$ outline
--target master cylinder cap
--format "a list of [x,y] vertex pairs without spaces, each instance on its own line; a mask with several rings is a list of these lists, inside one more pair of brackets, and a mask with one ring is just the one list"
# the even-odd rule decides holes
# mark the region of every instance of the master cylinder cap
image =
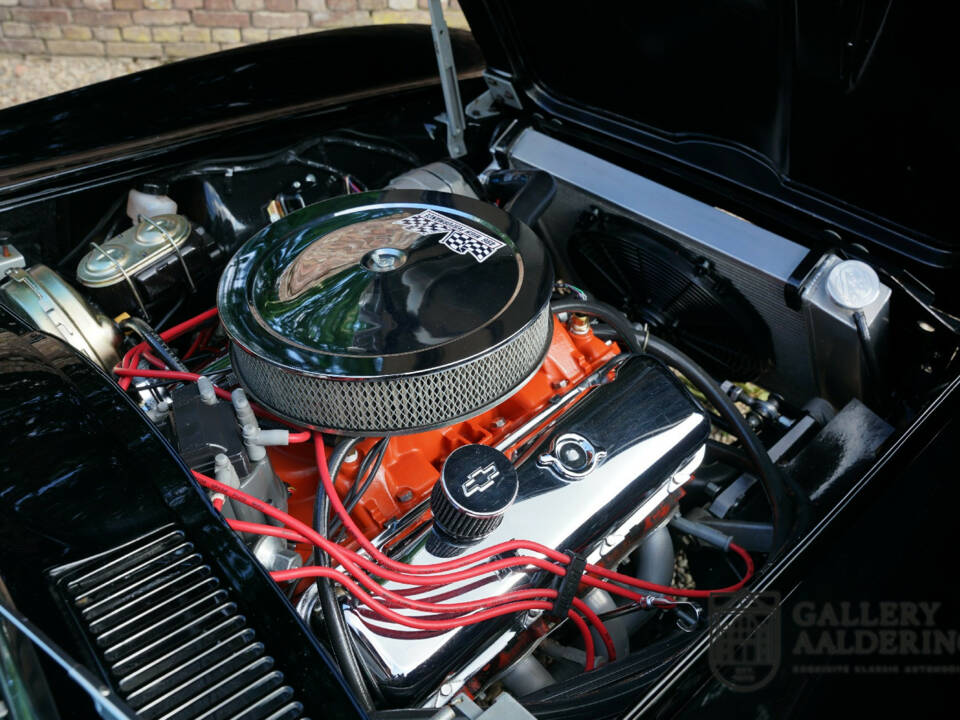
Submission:
[[219,287],[218,304],[223,325],[231,339],[233,367],[245,389],[271,411],[301,425],[347,434],[384,435],[426,430],[478,414],[513,392],[537,370],[550,343],[552,327],[549,305],[553,276],[548,254],[534,232],[498,208],[470,198],[434,192],[387,190],[334,198],[290,214],[257,234],[228,262]]

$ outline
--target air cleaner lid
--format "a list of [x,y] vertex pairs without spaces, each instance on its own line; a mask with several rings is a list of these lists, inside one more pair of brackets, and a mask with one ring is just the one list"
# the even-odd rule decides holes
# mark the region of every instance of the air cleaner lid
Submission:
[[309,207],[281,219],[247,242],[229,263],[221,279],[218,302],[223,323],[232,339],[248,351],[295,371],[365,376],[417,371],[460,360],[502,342],[531,322],[548,303],[553,275],[541,243],[531,231],[495,207],[463,197],[415,191],[387,191],[341,197]]
[[[549,340],[548,306],[553,278],[548,256],[536,234],[501,210],[476,200],[434,192],[390,190],[335,198],[300,210],[276,222],[246,243],[228,264],[220,283],[218,302],[222,321],[234,344],[235,365],[250,390],[282,414],[308,424],[324,424],[310,413],[289,411],[292,400],[285,393],[270,403],[269,368],[327,380],[371,380],[422,374],[470,363],[526,335],[523,351],[513,351],[503,379],[511,389],[537,369]],[[444,386],[444,392],[464,392],[462,387]],[[498,372],[484,365],[484,373]]]

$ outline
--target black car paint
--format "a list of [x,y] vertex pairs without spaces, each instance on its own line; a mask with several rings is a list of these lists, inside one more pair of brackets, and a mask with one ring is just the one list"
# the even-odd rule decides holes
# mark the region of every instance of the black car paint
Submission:
[[909,3],[844,2],[815,6],[797,1],[632,3],[575,12],[552,12],[552,2],[464,1],[463,8],[486,57],[489,71],[513,82],[527,111],[541,115],[544,129],[604,154],[615,162],[809,244],[821,247],[856,243],[925,275],[929,283],[958,299],[948,276],[960,259],[950,192],[950,173],[960,153],[954,132],[957,105],[948,24],[938,24],[922,6]]
[[[428,87],[438,87],[437,69],[429,27],[417,25],[350,28],[259,44],[166,65],[9,108],[0,113],[0,201],[52,180],[62,184],[90,177],[89,169],[102,177],[111,173],[111,160],[133,161],[154,158],[167,165],[173,157],[189,157],[191,145],[202,139],[210,139],[231,130],[256,128],[262,134],[264,121],[329,113],[362,99]],[[459,73],[468,78],[482,68],[481,54],[467,32],[453,31],[451,37]],[[264,142],[276,142],[273,136],[263,138]]]
[[[955,379],[891,445],[793,550],[761,571],[752,590],[778,592],[784,600],[784,613],[789,613],[797,602],[850,602],[934,600],[944,603],[943,629],[950,630],[960,620],[955,583],[951,585],[943,548],[955,547],[960,534],[953,519],[958,487],[953,480],[953,452],[960,440],[960,378]],[[920,696],[928,708],[945,708],[944,701],[953,699],[954,675],[865,673],[861,677],[792,674],[792,627],[785,631],[781,669],[769,685],[752,693],[733,692],[719,682],[709,666],[706,652],[689,652],[651,688],[638,693],[636,708],[626,717],[686,718],[713,717],[819,717],[839,710],[854,697],[857,710],[879,717],[901,717],[905,710],[915,710]],[[891,659],[891,666],[913,659],[898,656]],[[829,666],[833,658],[827,654],[819,664]]]
[[[421,28],[324,32],[322,37],[297,38],[180,63],[6,110],[1,113],[0,209],[185,162],[199,153],[252,138],[265,129],[276,134],[345,114],[345,110],[438,96],[428,32]],[[678,142],[548,95],[516,73],[527,109],[539,112],[538,124],[626,164],[633,164],[681,189],[721,201],[813,245],[846,244],[856,241],[909,265],[932,285],[950,286],[957,257],[946,238],[923,238],[879,217],[860,212],[831,197],[800,192],[778,177],[766,159],[740,147],[712,141]],[[98,423],[91,410],[135,411],[97,370],[85,365],[81,381],[28,351],[14,351],[2,374],[6,391],[0,397],[0,421],[8,426],[2,463],[12,463],[33,482],[19,486],[22,476],[4,473],[3,510],[38,512],[29,525],[3,523],[2,575],[26,592],[29,614],[69,647],[83,648],[63,625],[35,562],[63,562],[76,544],[104,542],[108,527],[83,525],[87,510],[73,504],[71,493],[84,487],[44,483],[35,465],[24,471],[23,447],[37,453],[37,426],[51,422],[52,401],[64,421]],[[257,578],[258,598],[275,608],[273,623],[291,630],[298,621],[239,543],[216,520],[175,459],[161,458],[180,491],[164,497],[117,480],[119,457],[139,447],[163,447],[140,419],[115,435],[99,435],[104,455],[93,457],[87,437],[70,437],[76,429],[49,427],[62,442],[76,443],[67,455],[40,450],[38,460],[57,473],[82,458],[81,470],[111,476],[124,501],[107,496],[103,506],[122,528],[136,506],[157,516],[180,512],[204,529],[202,535],[234,558],[223,573],[237,582]],[[811,543],[764,574],[789,593],[807,573],[818,568],[829,577],[844,570],[822,562],[844,533],[838,528],[864,514],[878,494],[896,491],[924,461],[920,454],[936,448],[939,459],[960,437],[955,420],[958,393],[954,382],[862,479],[860,491]],[[645,697],[645,707],[658,717],[672,716],[684,709],[702,712],[710,686],[710,672],[703,657],[677,669],[670,691]],[[492,70],[508,72],[517,59],[504,50],[495,3],[462,2]],[[476,47],[454,32],[459,69],[468,75],[479,71],[481,59]],[[303,631],[297,653],[317,661],[321,682],[331,683],[327,660]],[[890,571],[883,556],[856,557],[877,578]],[[11,318],[2,319],[3,336],[36,337]],[[897,518],[902,533],[922,522],[922,510]],[[16,531],[31,532],[46,524],[43,542],[25,543]],[[746,706],[735,700],[717,713],[735,715]],[[68,498],[46,512],[37,499]],[[83,381],[102,406],[83,402]],[[65,364],[76,369],[77,357],[69,356]],[[775,156],[780,143],[765,146]]]
[[[0,578],[18,610],[39,626],[68,653],[109,677],[80,628],[69,621],[61,593],[45,571],[105,551],[166,523],[175,522],[205,556],[298,694],[309,712],[322,717],[361,717],[326,652],[295,614],[283,594],[232,530],[219,518],[173,448],[110,377],[62,341],[32,330],[0,305],[0,433],[5,438],[0,460]],[[62,698],[75,697],[76,689],[57,671],[48,674],[63,717],[82,717],[75,702],[65,705]]]

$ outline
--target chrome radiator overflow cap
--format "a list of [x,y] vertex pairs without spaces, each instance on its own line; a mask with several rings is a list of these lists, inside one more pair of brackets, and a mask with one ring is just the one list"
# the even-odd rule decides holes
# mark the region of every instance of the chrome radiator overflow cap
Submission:
[[462,196],[407,190],[387,190],[335,198],[297,211],[270,225],[242,246],[226,267],[218,291],[219,315],[229,336],[234,369],[242,385],[262,404],[278,415],[307,427],[346,434],[381,435],[417,432],[476,415],[507,397],[535,372],[549,347],[553,326],[548,304],[554,275],[546,250],[533,231],[496,207]]

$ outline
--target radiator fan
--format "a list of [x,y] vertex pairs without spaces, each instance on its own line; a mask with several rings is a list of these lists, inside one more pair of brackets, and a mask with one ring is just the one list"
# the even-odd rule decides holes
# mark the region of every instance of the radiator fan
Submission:
[[680,348],[718,378],[739,381],[751,381],[772,366],[772,346],[769,329],[753,307],[728,280],[719,275],[707,258],[699,257],[670,240],[645,228],[616,217],[593,214],[569,242],[568,250],[572,265],[597,298],[623,309],[634,322],[648,323],[652,331]]

